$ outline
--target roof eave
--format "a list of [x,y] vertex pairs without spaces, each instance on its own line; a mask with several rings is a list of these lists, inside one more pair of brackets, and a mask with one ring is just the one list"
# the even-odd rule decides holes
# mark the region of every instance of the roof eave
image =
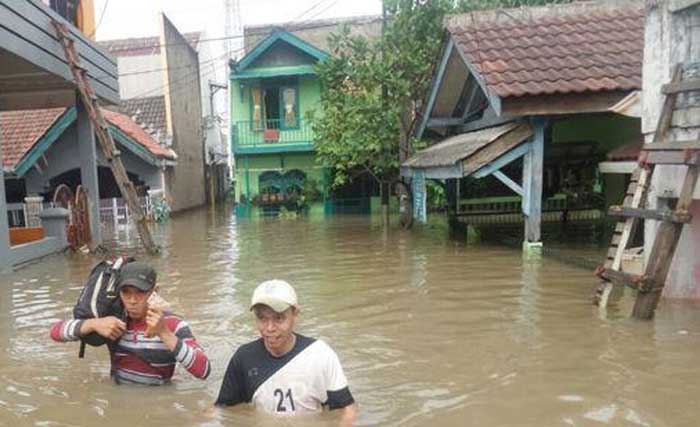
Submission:
[[233,72],[238,73],[243,71],[249,66],[277,41],[281,40],[302,51],[315,58],[316,60],[321,61],[330,56],[328,53],[312,45],[284,30],[276,30],[242,58],[234,67]]
[[16,177],[21,178],[31,169],[36,162],[53,144],[77,118],[77,111],[75,107],[67,108],[64,113],[57,118],[48,129],[27,152],[12,169],[12,171]]

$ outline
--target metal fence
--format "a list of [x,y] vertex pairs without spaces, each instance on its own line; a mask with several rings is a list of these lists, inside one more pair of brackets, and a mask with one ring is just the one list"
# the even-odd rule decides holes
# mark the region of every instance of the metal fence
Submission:
[[299,119],[294,122],[295,126],[284,126],[280,120],[276,119],[256,122],[254,121],[239,121],[232,124],[232,139],[234,148],[252,148],[264,146],[285,145],[304,146],[313,147],[313,134],[311,126],[306,120]]
[[[37,215],[44,209],[55,207],[53,202],[43,202],[37,210],[37,207],[32,208],[26,203],[13,203],[7,204],[7,210],[9,227],[34,227],[41,226],[41,221]],[[99,199],[99,211],[100,223],[104,226],[118,227],[128,225],[132,220],[128,207],[122,198]],[[148,217],[153,217],[153,199],[149,196],[139,198],[144,214]]]
[[[123,198],[110,198],[108,199],[100,199],[99,204],[99,209],[100,223],[104,226],[108,226],[116,228],[129,225],[133,220],[129,209]],[[139,199],[141,207],[147,217],[152,217],[153,213],[153,204],[150,196],[140,197]]]

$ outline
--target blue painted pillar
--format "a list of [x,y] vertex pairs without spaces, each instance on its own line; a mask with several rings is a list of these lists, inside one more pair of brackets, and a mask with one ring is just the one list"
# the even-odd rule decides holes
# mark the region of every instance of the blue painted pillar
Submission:
[[0,143],[0,273],[11,268],[10,255],[9,226],[7,214],[6,200],[3,165],[2,145]]
[[532,248],[538,248],[542,246],[541,239],[541,220],[543,185],[543,158],[545,131],[547,123],[546,119],[540,118],[533,118],[532,123],[534,131],[533,140],[529,152],[524,156],[523,165],[523,190],[522,209],[525,216],[524,239],[524,247],[527,251]]
[[93,247],[102,243],[99,214],[99,188],[98,177],[97,150],[93,127],[87,112],[79,99],[76,104],[77,113],[77,117],[76,121],[79,152],[80,160],[81,184],[87,192],[88,196],[91,234]]
[[414,219],[419,222],[423,223],[427,222],[427,193],[424,170],[416,169],[413,171],[412,184],[411,182],[413,197],[413,207]]

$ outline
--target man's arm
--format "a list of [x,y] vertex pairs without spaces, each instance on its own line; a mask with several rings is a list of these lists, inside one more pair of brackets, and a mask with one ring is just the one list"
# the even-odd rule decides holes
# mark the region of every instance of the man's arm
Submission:
[[173,315],[165,316],[162,310],[155,308],[148,310],[146,321],[149,329],[156,335],[158,335],[163,342],[174,355],[176,360],[191,374],[197,378],[206,379],[209,375],[211,370],[209,360],[201,347],[200,347],[186,322],[178,317]]
[[357,405],[358,404],[354,403],[338,410],[342,412],[341,416],[340,427],[350,427],[354,426],[359,410]]
[[230,406],[249,401],[246,397],[244,391],[244,386],[241,374],[241,369],[238,358],[240,352],[236,352],[232,357],[229,363],[222,382],[218,397],[215,402],[215,406]]
[[50,331],[50,335],[53,340],[59,342],[63,342],[76,341],[89,334],[95,332],[101,336],[113,340],[118,339],[124,332],[126,327],[125,323],[113,316],[109,316],[103,318],[81,319],[72,319],[63,321],[59,321],[53,324]]

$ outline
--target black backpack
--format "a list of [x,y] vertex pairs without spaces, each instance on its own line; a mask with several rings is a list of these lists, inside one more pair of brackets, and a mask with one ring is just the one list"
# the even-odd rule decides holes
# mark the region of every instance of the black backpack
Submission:
[[[86,319],[113,316],[125,320],[125,312],[117,288],[119,281],[119,273],[122,267],[135,259],[130,257],[119,257],[112,261],[103,261],[94,266],[82,291],[73,309],[73,319]],[[106,344],[109,340],[96,333],[92,333],[81,338],[81,344],[79,354],[80,358],[84,357],[85,348],[86,344],[97,347]]]

